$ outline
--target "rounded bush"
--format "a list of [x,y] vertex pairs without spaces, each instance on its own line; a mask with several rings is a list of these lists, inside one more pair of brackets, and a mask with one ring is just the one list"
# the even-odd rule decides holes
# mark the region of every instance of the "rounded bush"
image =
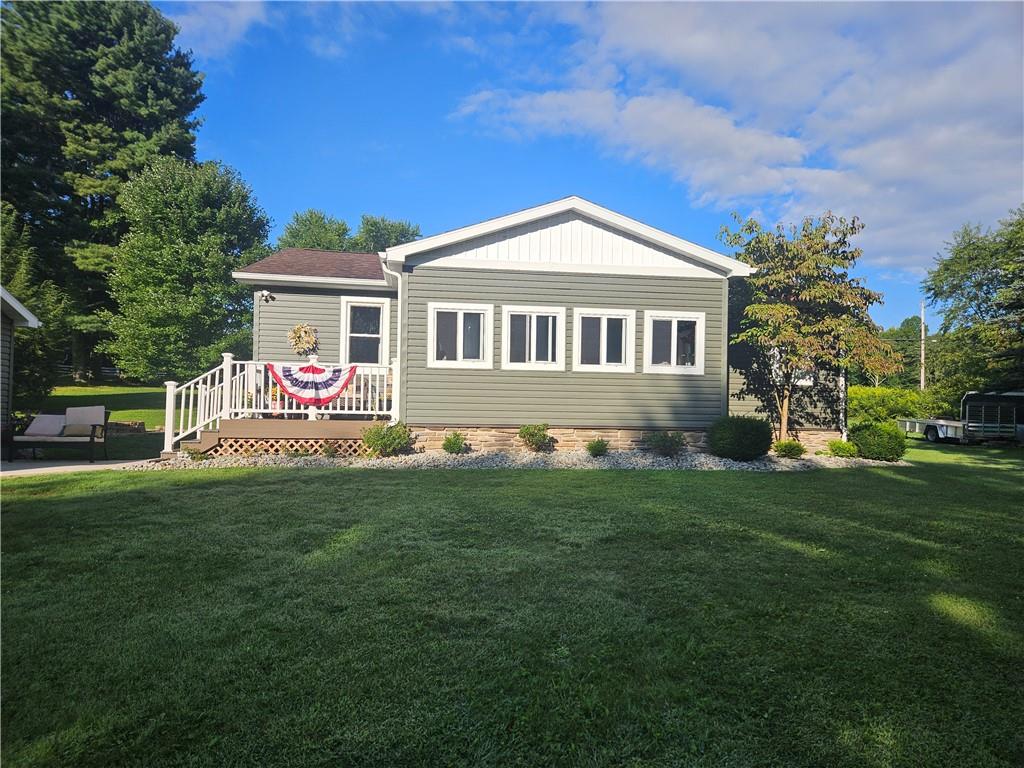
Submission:
[[601,439],[596,439],[586,443],[586,451],[593,457],[598,457],[606,455],[608,452],[609,444],[607,440]]
[[850,430],[850,440],[856,447],[860,456],[867,459],[886,461],[898,461],[904,454],[906,450],[906,439],[904,433],[895,423],[870,423],[856,426]]
[[411,432],[407,426],[400,422],[390,425],[385,422],[377,422],[363,431],[362,440],[367,453],[374,457],[387,457],[396,455],[405,451],[411,447],[413,440]]
[[766,454],[772,445],[772,426],[765,420],[749,416],[728,416],[717,419],[711,426],[708,432],[708,445],[711,452],[717,456],[742,461],[750,461]]
[[837,439],[828,441],[828,450],[829,454],[835,457],[852,458],[857,457],[858,453],[857,446],[851,442],[847,442],[842,440]]
[[442,446],[443,450],[450,454],[458,454],[463,453],[466,449],[466,437],[462,432],[454,431],[446,435],[443,441]]
[[805,454],[805,447],[798,440],[780,440],[774,444],[773,449],[778,456],[785,458],[799,458]]
[[548,424],[542,424],[522,425],[518,432],[518,436],[524,443],[529,450],[536,452],[547,451],[553,449],[554,438],[548,434]]

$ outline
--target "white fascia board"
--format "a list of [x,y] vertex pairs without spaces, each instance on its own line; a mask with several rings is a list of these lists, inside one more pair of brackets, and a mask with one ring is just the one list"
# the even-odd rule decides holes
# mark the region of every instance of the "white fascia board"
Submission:
[[40,320],[18,300],[4,288],[0,285],[0,296],[5,313],[12,317],[15,327],[37,328],[43,325]]
[[746,276],[753,272],[752,268],[740,261],[682,239],[578,197],[572,196],[563,199],[387,249],[386,257],[389,262],[403,264],[408,256],[462,242],[544,218],[566,212],[575,211],[605,224],[662,246],[667,249],[725,271],[726,276]]
[[252,284],[261,284],[306,287],[372,287],[382,289],[395,289],[384,280],[287,275],[264,273],[253,273],[241,271],[232,272],[232,277],[240,282]]

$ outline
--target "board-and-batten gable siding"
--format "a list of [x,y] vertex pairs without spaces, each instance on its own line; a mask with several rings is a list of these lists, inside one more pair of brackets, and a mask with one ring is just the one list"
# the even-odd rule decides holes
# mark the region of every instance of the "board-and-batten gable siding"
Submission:
[[[508,426],[542,422],[555,426],[703,428],[725,411],[724,324],[727,282],[720,278],[636,276],[435,267],[427,265],[406,268],[403,374],[403,418],[412,424]],[[492,369],[427,368],[427,304],[438,301],[494,304]],[[566,307],[566,371],[501,370],[502,308],[504,304]],[[573,372],[573,308],[637,309],[634,333],[636,361],[635,373]],[[643,374],[644,309],[705,312],[705,375]]]
[[0,420],[5,425],[7,424],[12,401],[11,397],[13,382],[13,342],[14,326],[10,318],[5,315],[0,315],[0,365],[2,381],[0,385]]
[[[288,343],[287,334],[298,323],[308,323],[317,328],[320,345],[319,356],[324,363],[338,362],[341,357],[341,341],[340,334],[342,297],[355,298],[390,298],[390,350],[385,365],[398,355],[397,327],[398,317],[397,291],[393,289],[371,290],[364,288],[341,289],[278,287],[268,285],[256,287],[254,296],[253,359],[267,361],[284,361],[299,360]],[[258,293],[264,288],[270,290],[275,300],[265,303]]]
[[585,265],[609,271],[618,268],[627,272],[632,269],[648,270],[656,274],[658,270],[683,270],[695,277],[716,277],[724,274],[701,263],[685,260],[656,245],[596,221],[576,212],[566,212],[459,243],[439,248],[424,254],[409,257],[409,265],[437,265],[453,259],[461,263],[485,265],[489,262],[512,263],[525,269],[568,270]]

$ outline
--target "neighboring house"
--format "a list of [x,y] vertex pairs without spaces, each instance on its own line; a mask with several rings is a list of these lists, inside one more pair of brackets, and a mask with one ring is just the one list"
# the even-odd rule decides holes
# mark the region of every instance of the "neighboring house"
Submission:
[[9,424],[12,402],[14,328],[19,327],[38,328],[42,324],[37,318],[4,288],[0,285],[0,370],[0,416],[3,428]]
[[[646,430],[672,429],[698,433],[735,405],[750,411],[749,405],[729,397],[728,334],[729,280],[752,273],[748,265],[574,196],[388,249],[380,254],[286,249],[233,274],[254,288],[254,360],[296,362],[286,336],[298,322],[318,328],[322,362],[359,365],[360,376],[378,376],[378,384],[357,379],[351,403],[319,411],[334,416],[382,415],[408,423],[426,448],[438,446],[446,430],[459,429],[478,447],[510,445],[520,424],[548,423],[560,447],[577,447],[600,435],[617,447],[637,444]],[[248,433],[234,419],[266,412],[268,381],[258,364],[233,363],[217,380],[245,381],[246,395],[230,395],[254,408],[231,408],[229,434],[237,441],[250,432],[286,434],[293,440],[343,436],[335,421],[249,426]],[[181,434],[194,423],[185,418]],[[209,434],[203,447],[217,440]]]

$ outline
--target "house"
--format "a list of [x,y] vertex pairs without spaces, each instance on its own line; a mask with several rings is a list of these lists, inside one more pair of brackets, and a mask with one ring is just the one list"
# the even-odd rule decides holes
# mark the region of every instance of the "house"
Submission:
[[40,320],[5,289],[0,285],[0,365],[2,382],[0,382],[0,417],[4,431],[8,427],[12,405],[13,362],[14,329],[18,327],[37,328],[41,326]]
[[[594,437],[606,437],[614,447],[637,446],[646,430],[687,430],[696,441],[711,422],[732,410],[749,411],[752,404],[730,394],[728,327],[730,281],[751,274],[750,266],[577,197],[570,197],[391,248],[379,254],[286,249],[234,273],[235,279],[252,286],[254,298],[253,362],[228,361],[204,382],[192,382],[193,393],[169,386],[167,402],[179,402],[179,428],[167,443],[202,434],[200,450],[315,449],[320,441],[357,439],[367,418],[383,417],[408,423],[423,448],[438,448],[446,431],[460,429],[475,448],[510,447],[520,424],[548,423],[559,447],[579,447]],[[325,363],[357,366],[356,378],[341,398],[302,421],[304,407],[283,397],[263,370],[266,362],[298,362],[287,341],[287,332],[298,323],[308,323],[319,329],[319,356]],[[208,402],[184,412],[188,397]]]

